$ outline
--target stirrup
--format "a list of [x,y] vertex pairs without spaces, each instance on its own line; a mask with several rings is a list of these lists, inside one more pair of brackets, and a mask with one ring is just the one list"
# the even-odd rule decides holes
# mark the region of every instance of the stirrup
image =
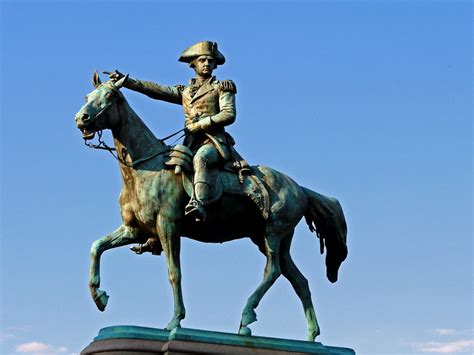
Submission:
[[195,217],[196,222],[204,222],[206,219],[206,213],[204,207],[202,203],[196,200],[192,199],[185,208],[185,214],[186,216],[190,215]]

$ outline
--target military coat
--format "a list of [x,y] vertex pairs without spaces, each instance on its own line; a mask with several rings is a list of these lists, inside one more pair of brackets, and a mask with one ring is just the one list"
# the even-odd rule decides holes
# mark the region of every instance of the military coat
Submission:
[[144,94],[152,98],[182,105],[184,109],[185,117],[185,124],[194,123],[208,117],[211,119],[211,125],[202,132],[198,132],[186,137],[184,142],[191,150],[195,151],[202,145],[211,141],[222,156],[227,160],[229,157],[229,150],[227,146],[234,143],[232,138],[229,134],[225,132],[224,126],[230,125],[235,121],[236,115],[235,99],[236,89],[235,84],[230,80],[219,81],[215,77],[211,77],[203,82],[197,91],[193,86],[195,85],[195,79],[191,79],[189,86],[163,86],[153,82],[130,79],[127,80],[124,86],[130,89]]

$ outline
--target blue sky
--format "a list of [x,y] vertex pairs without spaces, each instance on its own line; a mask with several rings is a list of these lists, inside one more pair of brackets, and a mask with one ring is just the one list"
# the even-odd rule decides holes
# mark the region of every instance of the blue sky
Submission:
[[[340,282],[331,285],[325,278],[324,260],[318,253],[318,241],[301,222],[294,237],[292,256],[309,281],[322,333],[318,340],[324,344],[352,347],[360,354],[412,354],[471,353],[473,347],[472,140],[472,4],[466,1],[319,1],[273,2],[31,1],[1,1],[1,352],[6,354],[27,353],[79,353],[104,326],[122,324],[164,327],[172,314],[172,297],[163,257],[133,255],[126,247],[105,253],[102,260],[102,286],[111,296],[107,310],[101,314],[90,299],[87,284],[90,246],[94,240],[109,233],[121,223],[118,200],[121,184],[117,163],[106,153],[86,149],[73,119],[91,88],[92,71],[118,69],[133,77],[171,85],[185,84],[194,72],[176,60],[183,49],[200,40],[216,40],[228,61],[214,73],[221,79],[231,79],[237,84],[237,122],[228,129],[236,139],[238,150],[252,163],[270,166],[288,174],[300,184],[339,199],[345,211],[349,230],[349,257],[340,270]],[[183,286],[187,315],[184,327],[236,332],[244,303],[261,279],[265,260],[247,239],[220,245],[205,245],[184,239],[182,249]],[[305,319],[298,300],[286,279],[280,278],[256,309],[259,320],[252,328],[253,334],[298,339],[306,338]],[[124,90],[127,100],[159,138],[183,127],[182,108]]]

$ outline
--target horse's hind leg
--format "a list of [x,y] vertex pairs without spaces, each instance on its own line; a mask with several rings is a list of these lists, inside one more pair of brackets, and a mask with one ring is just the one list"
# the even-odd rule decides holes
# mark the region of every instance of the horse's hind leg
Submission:
[[290,248],[293,235],[293,232],[283,239],[281,244],[280,261],[282,274],[288,279],[302,303],[307,321],[308,325],[308,341],[314,341],[316,337],[321,333],[317,321],[314,308],[312,302],[311,295],[307,279],[303,275],[296,266],[293,261],[290,254]]
[[109,297],[106,292],[100,289],[100,258],[103,252],[109,249],[118,247],[136,242],[137,238],[132,228],[123,225],[109,235],[95,241],[92,246],[90,251],[91,259],[89,283],[89,286],[92,297],[99,310],[104,311]]
[[256,314],[254,310],[258,305],[264,295],[277,279],[281,275],[279,255],[280,243],[280,238],[274,234],[268,234],[265,238],[265,254],[267,258],[263,281],[249,298],[243,311],[240,325],[239,334],[246,335],[250,335],[251,331],[247,326],[257,320]]

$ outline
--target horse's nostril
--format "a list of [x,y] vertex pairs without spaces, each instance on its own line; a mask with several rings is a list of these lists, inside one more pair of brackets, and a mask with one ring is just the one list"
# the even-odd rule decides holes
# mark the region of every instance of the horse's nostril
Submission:
[[90,118],[88,114],[87,113],[83,113],[81,117],[82,121],[85,122],[89,120],[90,120]]

